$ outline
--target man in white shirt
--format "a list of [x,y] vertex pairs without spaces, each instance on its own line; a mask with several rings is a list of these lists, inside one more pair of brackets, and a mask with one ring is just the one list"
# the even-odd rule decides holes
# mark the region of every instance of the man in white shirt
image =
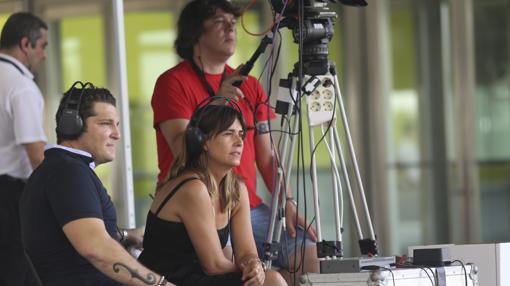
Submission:
[[2,30],[0,38],[0,129],[2,133],[0,137],[0,250],[3,256],[0,263],[0,285],[36,285],[34,276],[25,257],[21,241],[19,223],[19,200],[26,180],[34,169],[40,164],[44,156],[44,147],[46,140],[43,125],[43,113],[44,103],[42,94],[34,81],[34,74],[41,62],[45,59],[48,34],[48,27],[41,19],[29,13],[22,12],[13,14],[9,17]]

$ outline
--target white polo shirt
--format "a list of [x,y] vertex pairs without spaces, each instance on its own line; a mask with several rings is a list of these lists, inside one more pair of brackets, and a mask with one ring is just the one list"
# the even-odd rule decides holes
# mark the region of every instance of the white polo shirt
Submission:
[[44,101],[41,92],[33,80],[34,76],[24,65],[15,58],[0,52],[0,175],[6,174],[18,178],[28,178],[32,171],[31,163],[25,149],[22,144],[40,141],[47,141],[44,131],[43,122]]

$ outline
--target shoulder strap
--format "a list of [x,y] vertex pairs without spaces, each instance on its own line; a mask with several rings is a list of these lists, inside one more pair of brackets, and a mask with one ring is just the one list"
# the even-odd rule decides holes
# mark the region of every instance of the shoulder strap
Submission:
[[191,177],[186,179],[185,179],[178,184],[165,198],[160,205],[157,210],[155,214],[157,216],[161,210],[166,204],[181,187],[186,183],[192,180],[199,179],[196,177]]
[[[210,97],[215,97],[216,95],[211,86],[207,80],[204,72],[194,61],[195,60],[190,60],[191,64],[194,70],[200,78],[202,82],[202,83],[208,92]],[[220,82],[220,87],[226,77],[226,67],[225,65]]]

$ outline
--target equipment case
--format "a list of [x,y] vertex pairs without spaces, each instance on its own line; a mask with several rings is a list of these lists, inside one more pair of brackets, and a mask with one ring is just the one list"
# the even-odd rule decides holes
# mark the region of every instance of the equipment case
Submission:
[[[479,286],[477,274],[478,270],[476,266],[472,264],[465,265],[466,273],[462,266],[431,267],[411,268],[392,268],[391,271],[387,269],[383,269],[368,271],[364,271],[357,273],[343,273],[329,274],[307,273],[301,277],[301,285],[304,286],[368,286],[460,286],[466,286],[466,278],[467,280],[467,286]],[[489,285],[479,285],[482,286],[491,286]]]

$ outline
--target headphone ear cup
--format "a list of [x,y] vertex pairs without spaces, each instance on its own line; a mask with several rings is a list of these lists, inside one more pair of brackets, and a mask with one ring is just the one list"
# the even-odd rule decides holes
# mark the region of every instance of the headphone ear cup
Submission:
[[205,137],[202,131],[197,127],[193,126],[189,126],[186,131],[186,137],[187,145],[188,143],[187,149],[191,151],[192,150],[202,150],[204,141],[205,141]]
[[64,109],[60,118],[59,123],[57,127],[58,131],[63,135],[67,137],[76,137],[80,135],[82,131],[83,127],[83,120],[79,114],[78,110],[68,109]]

